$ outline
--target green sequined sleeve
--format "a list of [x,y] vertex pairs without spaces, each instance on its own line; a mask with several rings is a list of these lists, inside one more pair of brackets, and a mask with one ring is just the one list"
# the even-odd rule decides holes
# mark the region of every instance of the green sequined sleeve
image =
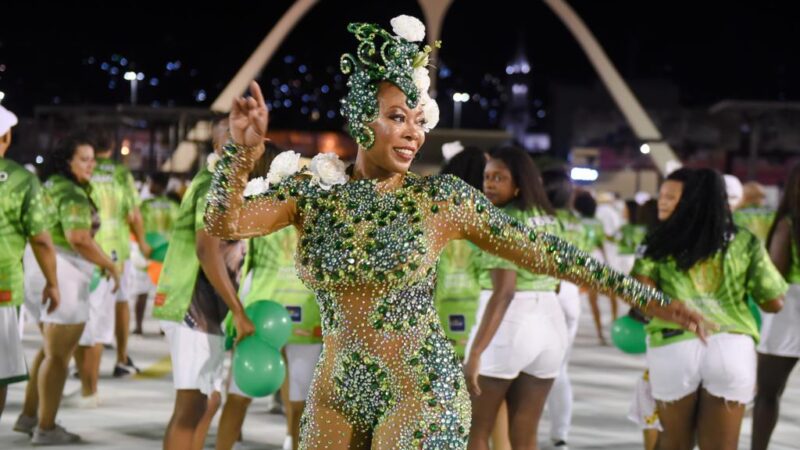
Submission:
[[294,223],[296,214],[296,206],[294,198],[288,197],[280,190],[271,190],[266,194],[245,198],[243,194],[248,181],[248,175],[255,162],[254,149],[234,144],[230,142],[224,146],[223,154],[214,172],[208,195],[205,216],[206,229],[210,234],[225,239],[243,239],[268,234]]
[[454,177],[441,177],[441,182],[450,193],[444,217],[455,227],[455,237],[468,239],[484,250],[507,259],[532,272],[548,275],[588,287],[605,294],[618,295],[630,304],[641,306],[653,301],[663,304],[669,303],[670,299],[664,294],[604,265],[569,243],[551,234],[538,232],[493,206],[483,194]]

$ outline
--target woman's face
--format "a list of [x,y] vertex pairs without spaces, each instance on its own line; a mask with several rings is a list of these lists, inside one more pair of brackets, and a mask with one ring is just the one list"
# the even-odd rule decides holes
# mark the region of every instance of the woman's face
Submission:
[[658,199],[658,218],[661,222],[667,220],[672,214],[681,198],[683,187],[683,183],[678,181],[670,180],[666,180],[661,186]]
[[391,83],[385,82],[380,84],[378,92],[379,114],[378,118],[368,125],[375,133],[375,140],[372,147],[363,152],[363,156],[368,163],[377,167],[388,173],[403,173],[407,172],[417,153],[423,144],[425,139],[424,127],[425,123],[422,108],[419,104],[413,110],[406,105],[406,96],[401,90]]
[[84,144],[78,146],[69,162],[71,172],[75,177],[79,183],[84,184],[90,181],[95,165],[94,148],[90,145]]
[[518,188],[508,167],[502,160],[496,159],[490,157],[487,161],[484,171],[483,188],[484,193],[489,200],[496,206],[500,207],[504,206],[513,200],[517,194]]

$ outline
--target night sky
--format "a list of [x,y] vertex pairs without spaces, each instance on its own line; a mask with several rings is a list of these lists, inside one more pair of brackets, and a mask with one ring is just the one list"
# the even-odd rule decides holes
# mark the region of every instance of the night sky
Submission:
[[[90,1],[72,2],[12,1],[4,4],[0,29],[0,89],[5,95],[3,105],[25,117],[38,105],[117,104],[129,100],[130,83],[122,78],[124,71],[133,70],[145,76],[139,84],[139,104],[207,107],[292,2],[284,0],[241,1],[227,0],[213,8],[185,2],[141,0],[127,3]],[[772,100],[800,100],[800,40],[796,37],[798,8],[788,1],[711,2],[574,0],[570,2],[591,28],[626,80],[664,78],[679,85],[683,106],[707,105],[724,98]],[[547,109],[548,87],[555,83],[593,84],[598,80],[591,66],[565,27],[541,1],[497,0],[486,2],[455,0],[445,21],[439,67],[449,72],[440,82],[440,91],[479,93],[485,101],[465,117],[465,125],[490,128],[498,125],[489,112],[502,110],[501,90],[507,64],[523,43],[531,65],[531,98]],[[344,29],[349,21],[374,21],[389,29],[389,19],[403,13],[422,17],[416,1],[345,1],[323,0],[300,22],[259,78],[273,104],[273,124],[278,127],[340,128],[337,105],[344,86],[340,76],[337,80],[339,54],[355,49],[355,39]]]

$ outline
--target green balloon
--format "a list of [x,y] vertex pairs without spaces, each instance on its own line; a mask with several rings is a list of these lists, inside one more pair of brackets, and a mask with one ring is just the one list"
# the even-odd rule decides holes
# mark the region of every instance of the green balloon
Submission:
[[261,397],[272,394],[278,390],[284,381],[286,371],[284,362],[280,352],[261,339],[251,336],[241,341],[236,347],[233,358],[233,373],[237,386],[245,393],[254,397]]
[[168,241],[164,235],[154,232],[148,232],[145,236],[146,241],[152,250],[149,259],[160,262],[164,262],[168,247]]
[[646,343],[644,326],[645,325],[626,315],[619,318],[613,322],[611,334],[612,341],[616,347],[626,353],[633,354],[638,354],[646,352]]
[[92,276],[90,280],[90,284],[89,286],[90,292],[94,292],[97,288],[98,287],[101,280],[101,274],[99,269],[95,267],[92,273]]
[[266,342],[274,348],[279,349],[285,345],[291,335],[292,329],[291,319],[287,311],[282,305],[270,300],[261,300],[248,305],[245,310],[246,314],[252,321],[255,327],[255,335]]

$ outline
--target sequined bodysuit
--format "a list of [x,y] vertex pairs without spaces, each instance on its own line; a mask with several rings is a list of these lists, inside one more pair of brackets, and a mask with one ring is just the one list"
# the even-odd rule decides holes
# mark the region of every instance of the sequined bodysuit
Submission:
[[495,208],[482,194],[453,176],[421,177],[408,173],[397,188],[388,191],[375,180],[353,180],[325,191],[307,171],[300,171],[255,197],[242,197],[252,160],[251,153],[229,144],[216,171],[205,219],[210,232],[230,239],[262,235],[289,225],[295,226],[300,236],[295,261],[299,276],[316,294],[322,317],[324,345],[302,422],[301,449],[331,449],[462,449],[466,448],[471,411],[460,362],[446,338],[432,304],[436,262],[441,249],[452,239],[468,239],[483,249],[537,272],[546,273],[624,297],[632,302],[666,301],[659,293],[609,269],[556,237],[537,233]]

